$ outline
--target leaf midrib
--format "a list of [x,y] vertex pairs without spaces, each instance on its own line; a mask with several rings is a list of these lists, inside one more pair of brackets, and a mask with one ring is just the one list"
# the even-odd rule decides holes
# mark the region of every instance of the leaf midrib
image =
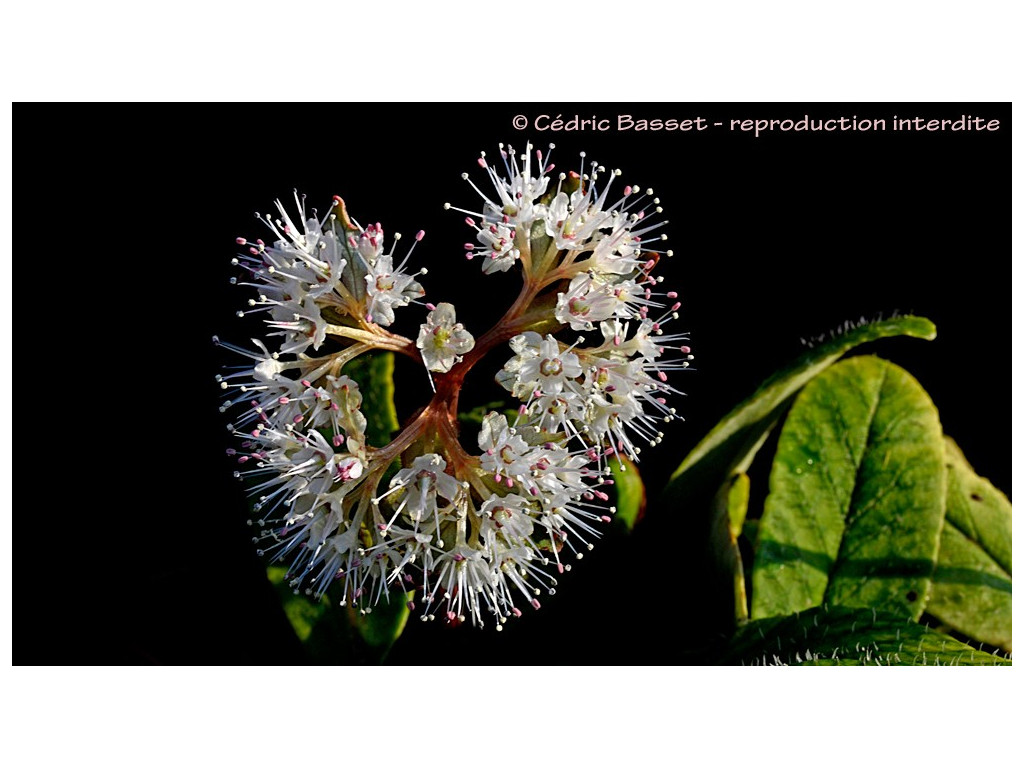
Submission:
[[[851,510],[857,489],[862,485],[862,474],[864,470],[864,460],[873,432],[882,392],[888,379],[888,369],[885,365],[881,366],[882,374],[877,387],[873,394],[863,445],[859,446],[860,452],[859,460],[855,462],[855,474],[843,515],[843,528],[838,548],[829,573],[827,585],[833,584],[838,568],[846,562],[842,557],[848,534],[859,518],[863,516],[863,507],[855,517],[851,518]],[[826,585],[826,597],[829,592]]]

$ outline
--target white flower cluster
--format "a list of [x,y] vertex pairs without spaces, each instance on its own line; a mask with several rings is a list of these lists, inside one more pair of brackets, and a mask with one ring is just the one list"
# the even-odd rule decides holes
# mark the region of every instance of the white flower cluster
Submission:
[[[419,301],[424,289],[384,249],[380,224],[362,228],[350,220],[339,198],[326,218],[307,217],[300,199],[301,230],[279,204],[280,219],[265,218],[275,238],[273,245],[237,239],[249,252],[238,259],[259,295],[250,305],[269,314],[267,339],[251,351],[225,344],[250,362],[217,379],[231,394],[223,409],[241,409],[230,429],[241,439],[240,448],[230,451],[241,465],[235,475],[251,478],[261,552],[288,562],[291,584],[319,597],[337,580],[339,599],[369,611],[378,600],[393,600],[392,584],[416,593],[424,621],[440,613],[450,622],[501,625],[524,604],[539,608],[538,596],[554,592],[557,577],[588,549],[615,508],[608,506],[609,462],[636,459],[642,444],[661,442],[660,422],[674,419],[666,373],[690,364],[684,335],[666,336],[663,329],[680,308],[674,293],[662,293],[652,272],[662,252],[652,249],[658,200],[629,186],[615,203],[608,200],[617,172],[601,187],[599,166],[553,177],[550,161],[530,148],[521,156],[501,148],[504,174],[480,159],[497,196],[492,200],[474,185],[484,202],[482,211],[465,211],[479,243],[466,245],[469,258],[482,254],[485,273],[504,272],[521,263],[524,283],[520,297],[493,329],[476,339],[457,320],[452,304],[431,305],[415,341],[384,330],[399,308]],[[387,445],[369,445],[359,385],[341,369],[352,359],[369,350],[389,350],[416,359],[430,373],[435,395]],[[484,416],[477,439],[480,454],[468,455],[458,441],[458,398],[467,369],[506,341],[514,353],[495,378],[521,403],[514,421],[495,411]],[[577,335],[569,343],[554,336],[568,326]],[[310,357],[328,338],[334,341],[321,357]],[[581,332],[601,334],[588,345]]]
[[651,234],[665,223],[651,220],[663,211],[650,188],[642,195],[638,186],[625,186],[620,199],[609,203],[612,186],[622,172],[614,169],[602,187],[598,178],[606,169],[592,162],[589,172],[560,173],[552,187],[550,156],[529,147],[521,157],[501,146],[500,156],[509,178],[487,163],[484,153],[478,162],[487,172],[498,199],[493,200],[474,184],[484,203],[479,225],[472,217],[466,221],[477,230],[481,247],[466,245],[469,258],[482,253],[484,272],[507,269],[524,254],[519,244],[529,244],[531,265],[524,268],[569,281],[566,289],[557,293],[554,319],[576,331],[600,330],[604,342],[592,348],[577,347],[586,340],[581,335],[572,346],[530,331],[510,340],[514,355],[496,379],[526,405],[520,410],[530,424],[548,432],[560,432],[636,460],[639,449],[633,439],[654,445],[663,437],[656,424],[675,415],[663,395],[677,391],[667,385],[667,372],[688,367],[691,357],[685,334],[664,335],[663,327],[678,316],[677,292],[657,290],[662,280],[651,275],[662,253],[670,258],[674,252],[653,249],[665,236]]
[[[266,311],[270,313],[269,327],[276,329],[267,335],[284,337],[279,352],[285,354],[303,353],[310,347],[318,351],[326,338],[329,323],[324,316],[325,310],[384,326],[391,325],[395,320],[394,308],[408,305],[424,295],[424,290],[414,277],[427,273],[425,269],[413,276],[403,271],[416,243],[398,267],[394,267],[394,248],[401,236],[396,234],[390,251],[384,254],[384,233],[379,223],[363,228],[349,220],[343,201],[336,197],[329,213],[323,220],[307,216],[304,200],[295,195],[301,228],[296,225],[283,205],[277,201],[278,219],[266,214],[262,219],[276,240],[269,247],[261,238],[251,242],[239,236],[237,244],[249,248],[231,263],[245,268],[251,280],[241,283],[258,289],[258,298],[249,300],[250,311]],[[421,230],[414,239],[418,243],[424,235]]]

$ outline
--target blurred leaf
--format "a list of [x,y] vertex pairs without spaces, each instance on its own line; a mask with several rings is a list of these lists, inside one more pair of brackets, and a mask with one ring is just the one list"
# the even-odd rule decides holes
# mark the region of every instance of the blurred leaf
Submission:
[[742,529],[742,535],[748,539],[752,547],[757,538],[759,529],[759,519],[746,519],[743,524]]
[[478,428],[482,425],[483,419],[488,413],[492,411],[503,412],[509,420],[509,424],[513,423],[515,416],[518,412],[513,409],[508,409],[505,401],[494,401],[478,406],[468,411],[459,413],[458,418],[460,425]]
[[310,662],[321,664],[353,664],[354,652],[351,641],[351,633],[343,612],[332,608],[327,597],[315,600],[301,593],[296,594],[284,579],[288,569],[284,566],[271,565],[266,568],[268,579],[274,587],[286,615],[302,645]]
[[946,460],[949,471],[946,522],[942,532],[938,561],[933,580],[933,589],[926,611],[951,628],[973,639],[1000,647],[1008,651],[1012,650],[1011,510],[1010,501],[986,480],[977,476],[955,443],[946,437]]
[[364,614],[351,605],[346,609],[350,622],[356,629],[363,642],[371,649],[383,656],[402,633],[409,617],[410,611],[407,602],[413,599],[413,593],[392,593],[389,602],[382,601]]
[[732,579],[735,620],[742,621],[748,618],[746,587],[742,557],[737,543],[742,532],[749,501],[750,479],[745,473],[738,473],[732,477],[728,483],[723,485],[716,497],[714,504],[711,550],[715,559],[712,566],[716,572],[725,574]]
[[304,643],[308,640],[316,623],[320,620],[327,609],[326,601],[314,602],[301,594],[294,594],[293,589],[285,583],[286,567],[273,565],[266,568],[268,578],[278,595],[285,613],[299,640]]
[[363,400],[361,409],[367,420],[366,438],[369,444],[378,447],[386,445],[400,425],[394,403],[394,355],[390,352],[367,352],[346,364],[342,369],[342,373],[349,376],[358,383]]
[[806,386],[795,401],[782,429],[769,483],[770,488],[760,526],[753,568],[752,618],[791,614],[822,603],[870,608],[919,619],[927,599],[937,556],[945,504],[944,448],[938,414],[923,388],[904,370],[879,358],[859,357],[837,363]]
[[743,626],[734,636],[720,662],[730,664],[875,665],[1010,665],[1009,658],[981,651],[917,623],[911,618],[866,609],[820,606],[797,614],[754,621]]
[[[476,407],[469,411],[458,413],[459,428],[468,430],[467,434],[474,440],[483,422],[483,418],[490,412],[496,412],[505,416],[510,425],[515,425],[521,418],[518,409],[507,407],[507,403],[503,401],[495,401]],[[523,430],[522,425],[518,429]]]
[[646,491],[642,478],[635,464],[623,456],[621,466],[615,462],[610,462],[611,469],[616,491],[616,513],[613,519],[616,526],[627,533],[632,531],[634,527],[643,517],[647,502]]
[[685,527],[685,535],[679,551],[681,596],[696,623],[714,631],[732,631],[736,618],[734,570],[713,568],[729,558],[713,548],[713,542],[726,542],[719,527],[726,521],[715,512],[721,508],[715,503],[721,490],[737,474],[746,472],[757,451],[799,390],[853,347],[881,338],[903,335],[927,339],[935,338],[935,326],[925,318],[908,316],[870,323],[851,329],[812,348],[764,382],[757,390],[722,419],[687,456],[671,478],[661,501],[666,508],[682,516],[675,525]]
[[287,569],[283,566],[272,565],[267,568],[268,579],[275,588],[287,618],[311,661],[318,664],[353,664],[380,663],[404,629],[409,613],[406,603],[412,599],[412,593],[390,592],[390,603],[384,601],[364,614],[350,605],[342,608],[329,592],[317,600],[302,593],[297,594],[284,580]]
[[737,541],[742,533],[744,526],[749,502],[750,486],[750,478],[744,472],[735,476],[733,481],[729,487],[727,507],[730,533],[733,543]]

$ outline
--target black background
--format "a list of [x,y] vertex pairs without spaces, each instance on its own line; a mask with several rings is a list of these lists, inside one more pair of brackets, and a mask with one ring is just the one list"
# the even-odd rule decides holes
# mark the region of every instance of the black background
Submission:
[[[478,199],[459,174],[483,178],[474,161],[482,149],[494,155],[498,142],[554,144],[559,167],[576,167],[579,152],[624,172],[623,182],[653,187],[665,208],[673,257],[659,268],[684,303],[678,328],[690,331],[696,364],[673,382],[689,394],[675,405],[687,421],[674,424],[661,448],[646,452],[642,468],[652,498],[684,455],[735,403],[802,350],[801,339],[828,332],[846,321],[900,311],[928,316],[939,327],[936,341],[889,339],[867,348],[907,368],[933,396],[944,426],[979,472],[1010,493],[1010,114],[1005,105],[330,105],[17,107],[17,195],[15,452],[19,469],[42,474],[20,478],[14,515],[15,663],[300,663],[302,656],[250,544],[245,499],[223,450],[230,444],[213,377],[226,360],[210,343],[212,333],[242,344],[259,328],[234,316],[249,295],[227,285],[235,236],[263,236],[253,214],[297,188],[322,209],[339,193],[360,222],[380,221],[386,232],[427,230],[416,263],[431,268],[424,281],[429,301],[452,301],[471,330],[479,336],[516,290],[514,273],[485,277],[462,257],[468,231],[459,214],[441,209],[445,201],[472,209]],[[500,633],[412,622],[391,656],[396,663],[675,663],[676,627],[689,629],[674,577],[682,511],[652,506],[633,537],[605,540],[560,583],[559,595]],[[542,132],[511,127],[516,114],[614,117],[801,118],[806,112],[817,118],[980,115],[1003,122],[996,133],[739,134],[720,127],[700,133]],[[422,371],[399,369],[399,411],[408,414],[427,390]],[[463,404],[490,399],[497,390],[481,375],[466,388]]]

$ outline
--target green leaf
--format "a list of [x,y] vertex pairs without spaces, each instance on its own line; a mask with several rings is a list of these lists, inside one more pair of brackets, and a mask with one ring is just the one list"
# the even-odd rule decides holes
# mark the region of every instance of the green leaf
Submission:
[[1008,651],[1012,650],[1011,506],[1006,497],[986,480],[977,476],[955,443],[946,437],[946,460],[949,471],[946,522],[942,532],[938,561],[933,580],[933,589],[926,611],[951,628],[973,639],[1000,647]]
[[973,639],[1000,647],[1008,651],[1012,650],[1012,609],[1011,576],[1004,571],[977,545],[952,525],[947,524],[942,533],[939,558],[933,579],[933,589],[926,611],[946,625]]
[[912,618],[865,609],[832,607],[826,605],[788,616],[763,619],[746,624],[734,636],[720,662],[727,664],[878,665],[1010,665],[1010,659],[984,652],[915,622]]
[[630,460],[623,457],[621,466],[615,462],[610,463],[616,491],[616,512],[614,518],[615,526],[627,533],[632,531],[637,522],[642,519],[646,506],[646,490],[641,476],[635,464]]
[[369,444],[376,447],[382,447],[390,441],[393,434],[400,427],[394,403],[394,355],[390,352],[367,352],[343,366],[342,372],[357,382],[363,399],[361,409],[367,420],[366,436]]
[[734,608],[735,617],[739,622],[748,619],[746,587],[743,563],[738,544],[738,540],[742,533],[749,501],[750,479],[746,473],[738,473],[732,477],[728,483],[722,486],[715,499],[712,528],[713,539],[711,549],[714,559],[712,566],[716,572],[725,574],[724,578],[731,578],[733,586]]
[[283,566],[272,565],[267,568],[268,579],[275,588],[287,618],[311,661],[320,664],[380,663],[404,629],[410,612],[406,603],[414,598],[411,593],[392,592],[377,605],[364,613],[350,605],[341,608],[331,590],[318,600],[301,593],[297,594],[285,581],[287,569]]
[[321,664],[353,664],[356,654],[352,641],[352,632],[343,611],[330,605],[327,595],[317,600],[296,591],[285,581],[287,567],[272,565],[266,568],[268,579],[274,587],[288,620],[301,643],[309,662]]
[[470,410],[458,414],[458,419],[461,426],[472,427],[478,429],[482,425],[483,419],[489,412],[494,411],[504,412],[510,423],[513,423],[518,411],[508,408],[506,401],[492,401],[482,405],[477,406]]
[[930,340],[936,338],[935,326],[925,318],[906,316],[861,325],[816,346],[768,379],[750,396],[719,422],[688,455],[672,476],[669,489],[677,493],[689,485],[698,484],[703,476],[709,475],[716,487],[737,469],[745,471],[750,459],[791,399],[803,386],[854,347],[881,338],[903,335]]
[[949,484],[947,500],[947,520],[968,538],[976,543],[1008,574],[1012,573],[1012,508],[1009,500],[986,479],[978,476],[953,440],[947,436],[945,442],[947,466],[949,470]]
[[671,478],[660,503],[686,516],[678,522],[687,529],[679,544],[681,599],[687,604],[694,621],[713,630],[732,630],[737,614],[735,607],[736,589],[733,570],[715,567],[728,559],[728,554],[713,550],[713,542],[728,541],[720,527],[726,523],[717,500],[722,489],[737,474],[745,472],[774,425],[789,406],[798,391],[852,348],[881,338],[903,335],[926,339],[935,338],[935,326],[925,318],[908,316],[860,325],[816,346],[771,377],[716,425],[687,456]]
[[411,611],[407,603],[413,599],[413,593],[392,593],[389,601],[382,601],[364,614],[350,604],[347,609],[349,620],[367,647],[383,657],[403,631]]
[[750,484],[750,477],[743,472],[735,476],[728,488],[727,507],[730,535],[733,542],[737,541],[742,533],[749,504]]
[[315,626],[319,621],[327,609],[326,601],[313,601],[301,594],[294,594],[293,590],[285,581],[287,567],[271,565],[266,570],[268,579],[274,587],[288,620],[300,641],[304,643],[309,639]]
[[926,603],[937,556],[945,505],[944,447],[937,411],[924,390],[905,370],[875,357],[858,357],[838,363],[809,383],[796,399],[781,432],[769,482],[769,492],[760,526],[753,569],[752,618],[791,614],[822,603],[876,609],[919,619]]

